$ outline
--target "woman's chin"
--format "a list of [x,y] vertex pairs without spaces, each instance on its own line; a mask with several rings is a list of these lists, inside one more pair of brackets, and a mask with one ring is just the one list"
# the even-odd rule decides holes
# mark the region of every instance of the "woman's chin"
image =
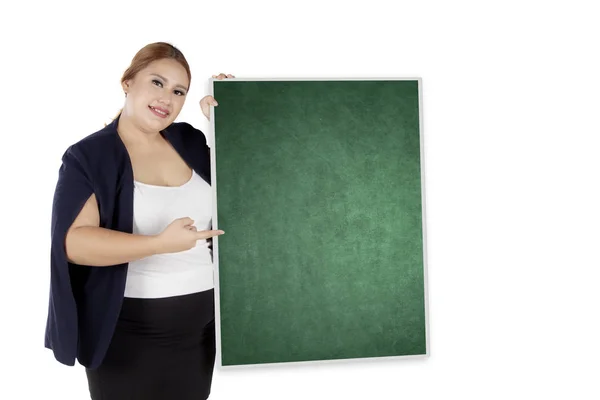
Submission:
[[145,125],[154,130],[160,131],[168,127],[171,123],[171,118],[160,119],[150,117],[145,119]]

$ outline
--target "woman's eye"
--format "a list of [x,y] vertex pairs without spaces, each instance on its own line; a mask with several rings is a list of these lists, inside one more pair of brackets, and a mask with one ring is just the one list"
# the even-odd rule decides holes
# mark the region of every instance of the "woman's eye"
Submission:
[[[152,80],[152,83],[157,86],[162,88],[163,86],[162,82],[161,82],[157,80]],[[184,96],[185,94],[185,92],[178,90],[177,89],[174,93],[179,96]]]

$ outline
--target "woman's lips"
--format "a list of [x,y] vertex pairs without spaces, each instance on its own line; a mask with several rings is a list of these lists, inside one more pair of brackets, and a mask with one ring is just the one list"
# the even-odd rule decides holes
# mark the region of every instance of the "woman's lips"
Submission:
[[149,106],[149,108],[153,113],[154,114],[162,118],[168,118],[166,117],[170,114],[166,111],[158,108],[155,108],[151,106]]

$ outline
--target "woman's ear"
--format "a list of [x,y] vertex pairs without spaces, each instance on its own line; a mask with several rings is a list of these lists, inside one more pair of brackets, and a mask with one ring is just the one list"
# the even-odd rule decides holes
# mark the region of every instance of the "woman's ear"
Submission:
[[123,91],[127,97],[127,94],[129,90],[130,85],[130,81],[124,81],[126,82],[122,82],[122,87]]

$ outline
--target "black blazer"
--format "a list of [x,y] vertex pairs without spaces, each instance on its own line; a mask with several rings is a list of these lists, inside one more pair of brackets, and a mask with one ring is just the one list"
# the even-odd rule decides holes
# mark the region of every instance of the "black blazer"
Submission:
[[[133,229],[133,170],[127,150],[117,132],[118,117],[112,123],[72,145],[64,153],[53,200],[51,228],[51,273],[48,316],[45,335],[45,347],[52,350],[56,359],[63,364],[73,366],[76,358],[82,366],[94,369],[100,365],[111,341],[123,300],[128,264],[100,267],[77,265],[68,262],[65,249],[65,237],[69,228],[91,194],[95,193],[99,209],[101,227],[131,233]],[[170,125],[162,133],[191,168],[210,184],[210,151],[204,134],[187,123],[177,122]]]

